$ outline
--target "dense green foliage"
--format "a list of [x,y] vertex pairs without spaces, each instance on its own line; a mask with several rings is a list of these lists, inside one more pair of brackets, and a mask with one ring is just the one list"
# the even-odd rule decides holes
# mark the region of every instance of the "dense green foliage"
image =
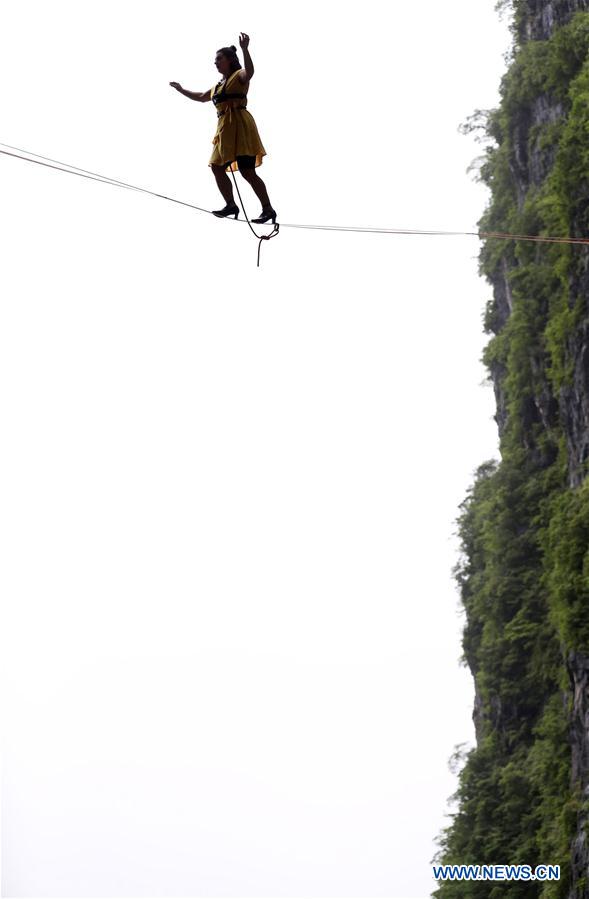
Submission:
[[[460,511],[461,558],[454,572],[466,614],[462,661],[473,671],[477,692],[477,747],[464,754],[450,822],[440,836],[437,864],[561,864],[561,880],[555,883],[440,882],[435,897],[537,897],[557,899],[569,895],[571,847],[580,807],[579,790],[571,781],[570,688],[564,659],[570,649],[589,652],[589,479],[576,489],[569,488],[565,434],[559,416],[559,392],[572,382],[571,341],[588,299],[574,288],[587,264],[587,251],[561,244],[509,243],[488,237],[480,257],[481,272],[495,285],[506,279],[512,307],[508,317],[494,298],[487,305],[484,328],[490,336],[483,359],[500,389],[505,423],[501,436],[501,461],[482,464]],[[487,144],[479,178],[490,187],[491,201],[479,225],[481,231],[583,237],[589,233],[589,13],[579,13],[547,41],[518,42],[527,3],[514,2],[514,46],[510,66],[502,81],[500,107],[471,117],[470,129],[482,128]]]

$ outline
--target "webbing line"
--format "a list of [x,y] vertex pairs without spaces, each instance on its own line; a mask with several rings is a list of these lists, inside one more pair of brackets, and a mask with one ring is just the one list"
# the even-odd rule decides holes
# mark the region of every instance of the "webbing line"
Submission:
[[[489,231],[461,231],[390,228],[336,225],[322,225],[291,223],[281,223],[279,227],[286,228],[361,233],[377,233],[414,236],[469,236],[488,239],[589,246],[589,238],[548,236]],[[0,147],[6,147],[20,152],[9,152],[5,149],[0,149],[0,154],[30,162],[75,175],[115,186],[138,191],[208,214],[213,214],[210,210],[177,198],[117,179],[84,169],[0,142]],[[255,233],[246,214],[246,222],[259,241],[258,254],[258,265],[261,241],[269,239],[277,234],[277,224],[269,235],[260,236]]]

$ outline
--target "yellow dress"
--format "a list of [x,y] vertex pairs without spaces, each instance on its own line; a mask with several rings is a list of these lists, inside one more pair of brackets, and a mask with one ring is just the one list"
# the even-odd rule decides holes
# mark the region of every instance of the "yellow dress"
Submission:
[[217,96],[221,98],[225,93],[230,94],[232,98],[217,100],[216,105],[218,120],[217,128],[213,141],[214,149],[209,161],[209,165],[226,165],[225,171],[238,171],[237,156],[246,155],[256,157],[255,167],[261,166],[263,157],[267,155],[260,138],[254,118],[249,111],[245,108],[249,86],[249,81],[244,85],[237,77],[240,70],[235,70],[222,86],[220,82],[211,89],[211,100]]

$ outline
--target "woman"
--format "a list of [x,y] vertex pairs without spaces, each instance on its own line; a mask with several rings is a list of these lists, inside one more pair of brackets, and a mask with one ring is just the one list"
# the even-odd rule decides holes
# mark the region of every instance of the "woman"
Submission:
[[277,215],[270,202],[264,182],[255,172],[255,168],[262,164],[263,157],[266,153],[261,141],[254,118],[246,108],[246,100],[250,81],[255,72],[249,51],[249,36],[241,32],[239,40],[246,66],[241,67],[235,46],[221,48],[216,54],[215,65],[223,77],[213,88],[204,92],[192,92],[185,89],[177,82],[170,82],[171,86],[190,99],[202,102],[212,100],[217,109],[218,120],[216,133],[213,141],[214,149],[209,162],[226,206],[222,209],[214,211],[215,215],[222,217],[233,215],[237,220],[239,209],[234,200],[232,183],[226,171],[239,171],[252,187],[262,204],[262,214],[252,222],[263,223],[271,219],[274,224]]

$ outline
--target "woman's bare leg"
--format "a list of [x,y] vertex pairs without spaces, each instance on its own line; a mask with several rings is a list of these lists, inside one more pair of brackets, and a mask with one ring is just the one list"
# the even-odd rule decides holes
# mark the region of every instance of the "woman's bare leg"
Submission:
[[213,164],[211,167],[217,183],[217,185],[227,205],[234,205],[234,201],[233,188],[229,176],[225,170],[225,166]]
[[244,178],[252,187],[263,207],[267,208],[271,206],[266,187],[262,179],[256,174],[255,169],[244,169],[240,171]]

